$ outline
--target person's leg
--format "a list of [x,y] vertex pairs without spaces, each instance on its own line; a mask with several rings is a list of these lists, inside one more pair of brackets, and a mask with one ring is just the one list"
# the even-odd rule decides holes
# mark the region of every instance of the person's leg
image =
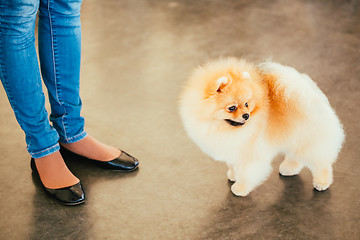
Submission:
[[18,122],[26,134],[26,138],[27,148],[31,156],[35,158],[42,157],[59,150],[58,140],[59,138],[57,132],[49,124],[47,112],[45,108],[45,97],[42,89],[42,85],[34,42],[35,42],[34,32],[36,15],[39,3],[35,0],[16,0],[12,1],[4,0],[0,0],[1,4],[0,45],[0,53],[1,80]]
[[60,137],[60,142],[75,142],[83,139],[86,135],[84,128],[84,120],[80,115],[82,103],[79,94],[80,65],[81,49],[81,37],[80,12],[81,0],[75,0],[71,1],[65,0],[41,0],[39,11],[39,53],[42,76],[47,89],[51,106],[51,113],[50,118]]
[[81,35],[80,10],[82,0],[69,1],[65,0],[41,0],[39,18],[39,49],[42,75],[48,90],[51,107],[51,112],[50,119],[60,136],[60,141],[63,146],[76,153],[89,158],[97,160],[112,160],[120,155],[120,150],[110,146],[106,145],[87,135],[84,129],[84,120],[80,114],[82,104],[79,93],[80,81]]
[[[38,10],[39,0],[0,0],[0,78],[19,124],[24,131],[27,145],[27,149],[31,156],[36,159],[36,164],[39,169],[40,176],[44,185],[49,188],[58,188],[71,185],[79,181],[66,167],[59,153],[58,134],[54,128],[49,124],[48,116],[45,106],[45,99],[43,91],[37,58],[34,33],[36,14]],[[57,171],[51,171],[47,174],[47,168],[53,169],[56,166],[63,166]]]

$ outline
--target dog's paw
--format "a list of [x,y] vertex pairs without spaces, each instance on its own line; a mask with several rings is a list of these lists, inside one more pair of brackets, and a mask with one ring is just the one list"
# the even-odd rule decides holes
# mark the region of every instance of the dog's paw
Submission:
[[331,183],[327,182],[314,182],[313,184],[314,188],[318,191],[324,191],[328,189]]
[[332,182],[332,178],[327,174],[323,174],[322,176],[318,176],[314,178],[313,183],[314,188],[319,191],[326,191],[324,190],[328,189]]
[[235,182],[236,180],[234,172],[232,168],[229,168],[227,172],[227,176],[230,181]]
[[250,192],[248,188],[245,184],[239,182],[235,182],[231,187],[231,191],[232,191],[234,195],[238,196],[242,196],[243,197],[247,196]]
[[283,176],[293,176],[299,174],[303,166],[300,164],[298,162],[285,159],[281,164],[279,168],[279,173]]
[[323,169],[315,174],[314,173],[313,185],[316,190],[321,191],[328,189],[332,182],[332,169],[330,168],[325,168]]

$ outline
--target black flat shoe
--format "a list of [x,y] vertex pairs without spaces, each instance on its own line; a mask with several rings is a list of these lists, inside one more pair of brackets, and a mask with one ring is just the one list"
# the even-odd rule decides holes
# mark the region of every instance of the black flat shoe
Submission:
[[67,187],[56,189],[52,189],[45,187],[41,181],[41,179],[37,169],[36,166],[34,158],[31,158],[31,168],[32,170],[39,178],[42,186],[46,192],[48,194],[53,198],[62,204],[71,206],[74,205],[78,205],[84,203],[85,199],[85,195],[82,189],[81,183],[80,182],[74,185]]
[[62,155],[64,159],[69,158],[73,158],[85,160],[90,160],[94,163],[100,167],[107,169],[116,170],[122,172],[131,172],[137,169],[139,164],[139,162],[136,158],[121,150],[121,152],[120,156],[115,159],[108,161],[102,161],[91,159],[88,158],[77,154],[61,146],[60,148],[60,152]]

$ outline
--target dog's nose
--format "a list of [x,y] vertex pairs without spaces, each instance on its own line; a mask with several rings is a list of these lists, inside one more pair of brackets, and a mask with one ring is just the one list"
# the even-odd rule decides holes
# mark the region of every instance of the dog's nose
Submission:
[[245,120],[249,120],[248,119],[250,115],[247,113],[243,114],[242,116]]

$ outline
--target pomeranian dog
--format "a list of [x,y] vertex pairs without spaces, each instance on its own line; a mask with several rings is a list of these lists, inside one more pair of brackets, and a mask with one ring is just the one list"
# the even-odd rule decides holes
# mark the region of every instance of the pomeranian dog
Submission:
[[216,160],[226,162],[229,168],[227,174],[229,180],[235,182],[231,187],[232,192],[238,196],[245,196],[265,181],[271,172],[271,161],[279,153],[285,154],[285,158],[279,169],[281,175],[288,176],[299,174],[303,167],[308,167],[313,175],[313,187],[319,191],[326,190],[333,181],[332,164],[336,161],[344,140],[344,130],[336,114],[325,95],[311,79],[308,75],[300,73],[293,68],[269,61],[257,65],[234,58],[228,58],[211,62],[196,69],[189,79],[180,98],[180,113],[185,129],[194,142],[207,154]]

